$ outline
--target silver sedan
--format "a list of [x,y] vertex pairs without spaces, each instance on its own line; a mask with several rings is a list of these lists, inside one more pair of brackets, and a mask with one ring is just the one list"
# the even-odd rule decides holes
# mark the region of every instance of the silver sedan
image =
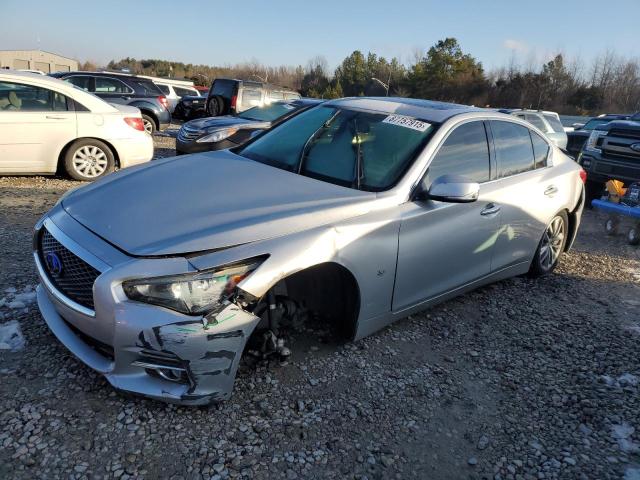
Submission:
[[509,115],[465,106],[409,99],[361,98],[336,100],[311,109],[253,140],[242,148],[167,159],[122,171],[68,194],[36,225],[33,256],[42,282],[37,291],[40,310],[52,332],[79,359],[102,374],[116,388],[175,403],[198,405],[230,397],[242,352],[287,356],[286,327],[300,309],[314,311],[352,338],[359,339],[408,314],[490,282],[521,274],[539,276],[552,271],[577,234],[584,200],[584,172],[532,125]]

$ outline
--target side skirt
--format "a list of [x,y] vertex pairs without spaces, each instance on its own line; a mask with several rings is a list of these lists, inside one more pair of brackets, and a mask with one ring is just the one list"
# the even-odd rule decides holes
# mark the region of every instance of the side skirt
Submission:
[[354,340],[361,339],[390,324],[413,313],[427,309],[427,308],[463,294],[484,285],[527,273],[531,262],[522,262],[492,273],[486,276],[450,291],[420,302],[414,306],[408,307],[398,311],[385,313],[385,314],[358,323],[358,325]]

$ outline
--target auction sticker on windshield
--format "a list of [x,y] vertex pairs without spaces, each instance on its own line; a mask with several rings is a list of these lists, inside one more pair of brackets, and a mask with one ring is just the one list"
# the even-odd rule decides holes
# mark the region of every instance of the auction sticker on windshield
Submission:
[[403,127],[412,129],[417,131],[424,132],[431,126],[429,123],[423,122],[414,118],[405,116],[397,115],[388,115],[383,121],[383,123],[387,123]]

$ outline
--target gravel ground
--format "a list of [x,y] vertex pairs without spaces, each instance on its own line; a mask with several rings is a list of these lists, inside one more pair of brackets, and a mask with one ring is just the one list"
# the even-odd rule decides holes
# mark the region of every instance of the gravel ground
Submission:
[[[18,321],[27,344],[22,351],[0,350],[0,478],[258,478],[338,478],[371,479],[404,478],[453,479],[640,479],[640,261],[640,250],[626,245],[623,238],[603,236],[600,216],[586,211],[577,244],[553,275],[537,280],[517,278],[491,285],[409,318],[357,343],[339,343],[315,331],[291,340],[293,355],[287,365],[263,364],[240,371],[232,401],[205,408],[181,408],[118,393],[59,344],[42,321],[32,298],[36,277],[30,254],[32,224],[75,182],[57,178],[0,177],[0,324]],[[155,136],[158,156],[171,156],[173,140],[170,136]]]

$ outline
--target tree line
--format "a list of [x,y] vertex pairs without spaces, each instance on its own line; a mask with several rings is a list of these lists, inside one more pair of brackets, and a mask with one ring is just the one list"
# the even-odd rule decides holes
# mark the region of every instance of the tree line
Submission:
[[[604,52],[588,65],[578,59],[568,60],[561,53],[538,67],[531,62],[523,67],[513,56],[507,66],[486,73],[480,61],[464,51],[454,37],[439,41],[425,52],[415,54],[413,61],[406,64],[395,58],[387,59],[372,52],[364,53],[358,50],[348,55],[332,73],[325,58],[321,56],[314,57],[304,66],[266,66],[257,61],[221,66],[196,65],[155,59],[139,60],[129,58],[108,62],[107,69],[127,69],[133,73],[160,76],[191,79],[198,85],[209,86],[214,78],[229,77],[274,83],[300,91],[305,96],[324,98],[367,95],[382,96],[388,95],[432,99],[480,106],[526,108],[553,110],[563,114],[592,115],[607,112],[634,112],[640,110],[640,61],[635,58],[624,58],[611,51]],[[91,70],[96,69],[96,65],[86,61],[81,68]]]

